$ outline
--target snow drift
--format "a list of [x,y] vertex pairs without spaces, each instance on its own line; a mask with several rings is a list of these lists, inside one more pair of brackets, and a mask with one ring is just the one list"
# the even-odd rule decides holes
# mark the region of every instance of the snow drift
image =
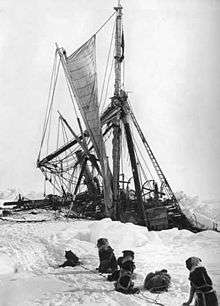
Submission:
[[[220,259],[220,236],[218,232],[207,231],[196,234],[187,231],[174,229],[158,232],[149,232],[146,228],[128,223],[113,222],[109,219],[104,219],[100,221],[56,221],[34,224],[14,224],[2,222],[0,236],[0,300],[5,302],[1,305],[54,305],[152,305],[152,298],[155,299],[155,294],[145,293],[148,298],[148,302],[136,296],[125,296],[113,290],[113,284],[106,281],[103,277],[96,273],[95,269],[98,265],[98,258],[96,244],[97,238],[106,237],[114,249],[117,257],[121,255],[122,250],[129,248],[135,251],[136,272],[137,276],[135,281],[137,286],[142,286],[145,277],[148,272],[164,268],[168,270],[172,278],[172,286],[168,292],[160,295],[159,302],[165,305],[180,305],[187,297],[189,288],[188,275],[185,266],[185,261],[190,255],[199,256],[207,267],[217,290],[220,289],[220,278],[218,257]],[[86,269],[82,267],[53,269],[64,260],[64,250],[71,250],[79,256]],[[6,299],[6,294],[9,289],[12,294]]]

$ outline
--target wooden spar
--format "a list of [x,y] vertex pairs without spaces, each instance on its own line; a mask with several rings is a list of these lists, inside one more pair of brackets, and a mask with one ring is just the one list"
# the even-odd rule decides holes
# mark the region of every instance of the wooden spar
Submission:
[[74,204],[74,203],[76,196],[77,193],[82,179],[85,168],[86,162],[86,160],[84,160],[82,166],[78,179],[77,183],[75,187],[74,194],[73,192],[73,197],[69,210],[67,214],[67,218],[68,218]]
[[[69,142],[65,145],[61,147],[41,160],[37,161],[37,167],[39,167],[39,168],[46,165],[47,163],[55,158],[78,143],[79,142],[75,139]],[[112,127],[112,125],[108,126],[103,134],[104,137],[109,131]],[[88,132],[84,131],[84,138],[89,137]],[[82,136],[77,136],[80,141],[84,140],[83,139]],[[91,151],[93,148],[93,144],[88,150]],[[98,172],[100,172],[99,170]]]
[[[37,164],[38,167],[44,166],[44,164],[48,163],[50,161],[61,154],[69,149],[78,143],[78,141],[74,139],[75,140],[73,140],[69,142],[65,145],[60,148],[47,156],[41,160],[38,161]],[[80,140],[81,141],[83,139],[82,136],[78,136],[78,137]],[[84,132],[84,137],[88,137],[89,136],[85,133]]]
[[58,112],[60,116],[60,117],[67,127],[77,141],[78,143],[86,154],[88,155],[89,153],[89,151],[87,147],[83,141],[81,141],[80,137],[77,136],[66,120],[60,113],[61,112]]
[[116,17],[116,21],[115,38],[115,83],[114,85],[115,89],[114,96],[119,98],[121,86],[121,54],[122,32],[122,5],[121,7],[120,2],[119,0],[118,7],[113,8],[117,11]]
[[81,147],[83,151],[91,162],[95,168],[96,168],[100,175],[101,175],[101,174],[98,167],[97,163],[91,158],[91,155],[87,146],[86,143],[82,142],[80,139],[75,133],[66,120],[59,112],[59,114],[62,120],[73,135],[74,136]]
[[84,156],[82,151],[76,151],[76,156],[78,160],[82,167],[82,168],[84,167],[83,175],[85,179],[85,183],[87,186],[89,192],[94,194],[96,193],[96,189],[92,175],[92,174],[87,164],[87,158]]
[[126,137],[128,149],[132,170],[134,181],[135,189],[135,193],[137,201],[136,210],[139,216],[142,216],[147,226],[148,226],[148,224],[143,204],[142,193],[137,165],[135,152],[134,149],[134,145],[132,136],[130,126],[128,119],[128,115],[125,109],[124,115],[122,118],[124,126]]
[[[117,211],[116,207],[119,195],[119,185],[120,163],[120,153],[121,139],[120,116],[120,112],[113,120],[113,138],[112,142],[113,150],[112,148],[113,162],[113,178],[112,182],[113,190],[114,213],[116,216],[116,211]],[[118,104],[119,100],[121,85],[121,56],[122,26],[122,6],[120,5],[120,1],[118,1],[118,6],[114,8],[116,11],[116,18],[115,41],[115,73],[114,96],[112,99],[112,104]]]

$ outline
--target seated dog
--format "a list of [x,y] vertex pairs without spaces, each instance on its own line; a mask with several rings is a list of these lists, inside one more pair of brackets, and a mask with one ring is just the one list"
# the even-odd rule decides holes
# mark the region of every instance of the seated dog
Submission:
[[126,256],[122,259],[120,269],[117,276],[118,277],[116,282],[115,284],[115,290],[125,294],[130,294],[139,293],[139,288],[135,288],[132,279],[133,274],[135,267],[132,256],[131,257],[129,253],[129,256]]
[[[117,259],[117,263],[120,269],[121,269],[123,262],[130,260],[133,264],[132,273],[132,278],[134,277],[133,272],[135,268],[135,265],[133,261],[134,259],[134,252],[129,250],[125,250],[121,253],[123,253],[123,256],[122,256]],[[119,274],[120,270],[115,270],[112,274],[107,277],[107,280],[110,281],[117,281],[119,277]]]
[[59,267],[63,267],[70,266],[75,267],[75,266],[80,264],[79,259],[70,249],[69,251],[65,251],[65,255],[66,261],[61,265],[59,265]]
[[98,269],[99,272],[102,273],[113,273],[116,269],[117,271],[117,263],[116,258],[114,254],[114,250],[109,246],[109,243],[107,239],[105,238],[99,238],[97,242],[98,251],[100,263]]

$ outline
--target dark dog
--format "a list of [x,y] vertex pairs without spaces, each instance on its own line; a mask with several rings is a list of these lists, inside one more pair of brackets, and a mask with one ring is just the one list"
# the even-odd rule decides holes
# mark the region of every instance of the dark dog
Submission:
[[164,269],[160,271],[156,271],[155,273],[152,272],[147,275],[144,282],[144,288],[148,290],[153,293],[153,292],[157,293],[155,292],[167,291],[170,285],[171,278],[166,269]]
[[[122,252],[123,254],[123,256],[122,256],[117,259],[117,263],[120,269],[122,268],[122,264],[127,261],[130,260],[133,264],[132,263],[133,267],[131,268],[132,270],[132,279],[133,277],[133,272],[135,268],[135,265],[133,261],[134,259],[134,252],[129,250],[126,250]],[[117,281],[119,277],[119,274],[120,270],[117,270],[107,277],[108,282],[109,281]]]
[[96,269],[101,273],[112,273],[117,270],[117,263],[116,258],[114,254],[114,250],[110,247],[107,239],[105,238],[100,238],[99,240],[98,238],[97,244],[99,256],[100,263],[98,268]]
[[212,281],[207,272],[205,267],[202,265],[202,261],[200,258],[196,257],[191,257],[186,260],[186,266],[187,268],[190,272],[189,276],[190,284],[191,287],[190,290],[189,298],[187,302],[183,303],[184,306],[189,305],[190,305],[192,301],[194,296],[195,296],[195,306],[217,306],[219,305],[217,295],[214,289],[213,290],[213,285]]
[[135,265],[133,261],[133,256],[130,256],[130,254],[125,254],[127,255],[129,255],[122,258],[120,264],[120,270],[118,271],[117,278],[115,285],[115,290],[125,294],[130,294],[139,293],[139,288],[135,288],[134,285],[133,281],[132,281],[134,269],[135,269]]
[[64,267],[69,266],[74,267],[80,264],[79,259],[70,249],[69,251],[65,251],[65,255],[66,261],[61,265],[58,266],[60,267]]

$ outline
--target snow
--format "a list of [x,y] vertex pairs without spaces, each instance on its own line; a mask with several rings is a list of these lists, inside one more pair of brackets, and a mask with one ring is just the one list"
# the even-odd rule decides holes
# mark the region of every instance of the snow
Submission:
[[[39,223],[17,223],[5,221],[0,221],[1,230],[0,235],[0,306],[48,305],[52,306],[63,305],[154,305],[154,300],[168,306],[179,306],[187,299],[189,289],[188,272],[185,267],[185,260],[191,256],[199,256],[208,270],[218,292],[220,288],[220,270],[219,266],[220,250],[220,234],[213,231],[206,231],[196,234],[187,231],[174,229],[158,232],[149,232],[146,228],[129,223],[125,224],[107,219],[99,221],[78,221],[62,219]],[[137,276],[135,281],[136,285],[141,287],[147,273],[166,267],[172,278],[172,285],[167,293],[157,295],[144,291],[139,295],[129,296],[113,291],[113,283],[107,282],[105,278],[97,273],[95,269],[98,265],[96,242],[99,237],[106,237],[115,251],[116,256],[120,256],[123,249],[131,249],[135,252],[136,272]],[[70,249],[78,255],[83,263],[83,267],[78,266],[74,268],[69,267],[56,269],[56,266],[64,261],[64,251]],[[41,213],[42,218],[48,218],[48,213]]]
[[181,209],[187,218],[194,226],[199,228],[202,229],[207,229],[216,230],[220,231],[220,224],[219,220],[220,216],[219,214],[220,212],[219,207],[220,201],[212,200],[214,201],[209,201],[201,202],[198,197],[190,197],[186,195],[182,192],[180,192],[176,194]]
[[3,206],[4,202],[9,201],[7,202],[16,201],[18,199],[17,194],[18,196],[18,191],[14,188],[9,188],[3,191],[0,191],[0,216],[1,214],[1,209]]
[[[10,306],[43,305],[47,306],[68,305],[155,305],[155,300],[163,305],[172,306],[178,306],[187,299],[189,289],[188,272],[185,267],[185,260],[191,256],[200,256],[210,275],[218,293],[220,288],[220,270],[219,266],[220,250],[220,234],[210,230],[195,234],[185,230],[172,229],[158,232],[148,231],[147,228],[128,223],[114,222],[109,219],[98,221],[66,220],[63,216],[57,220],[57,215],[54,211],[34,210],[29,212],[14,214],[0,220],[0,306]],[[97,273],[95,269],[98,265],[98,257],[96,245],[97,238],[106,237],[114,249],[116,256],[121,256],[121,252],[125,249],[131,249],[135,252],[136,272],[135,285],[142,287],[144,279],[147,273],[164,268],[167,269],[172,278],[172,284],[168,292],[158,296],[142,290],[140,295],[127,296],[114,291],[112,283],[107,282],[105,278]],[[193,222],[197,222],[206,227],[213,228],[213,223],[217,224],[220,216],[218,208],[220,201],[201,203],[197,197],[191,198],[179,192],[180,205],[184,212]],[[69,267],[57,269],[58,264],[64,262],[64,251],[70,249],[78,255],[84,265],[73,268]],[[12,188],[0,193],[0,206],[6,201],[12,201],[18,198],[18,190]],[[41,196],[33,191],[25,195],[20,192],[23,196],[34,199]],[[34,221],[28,224],[24,221]]]

